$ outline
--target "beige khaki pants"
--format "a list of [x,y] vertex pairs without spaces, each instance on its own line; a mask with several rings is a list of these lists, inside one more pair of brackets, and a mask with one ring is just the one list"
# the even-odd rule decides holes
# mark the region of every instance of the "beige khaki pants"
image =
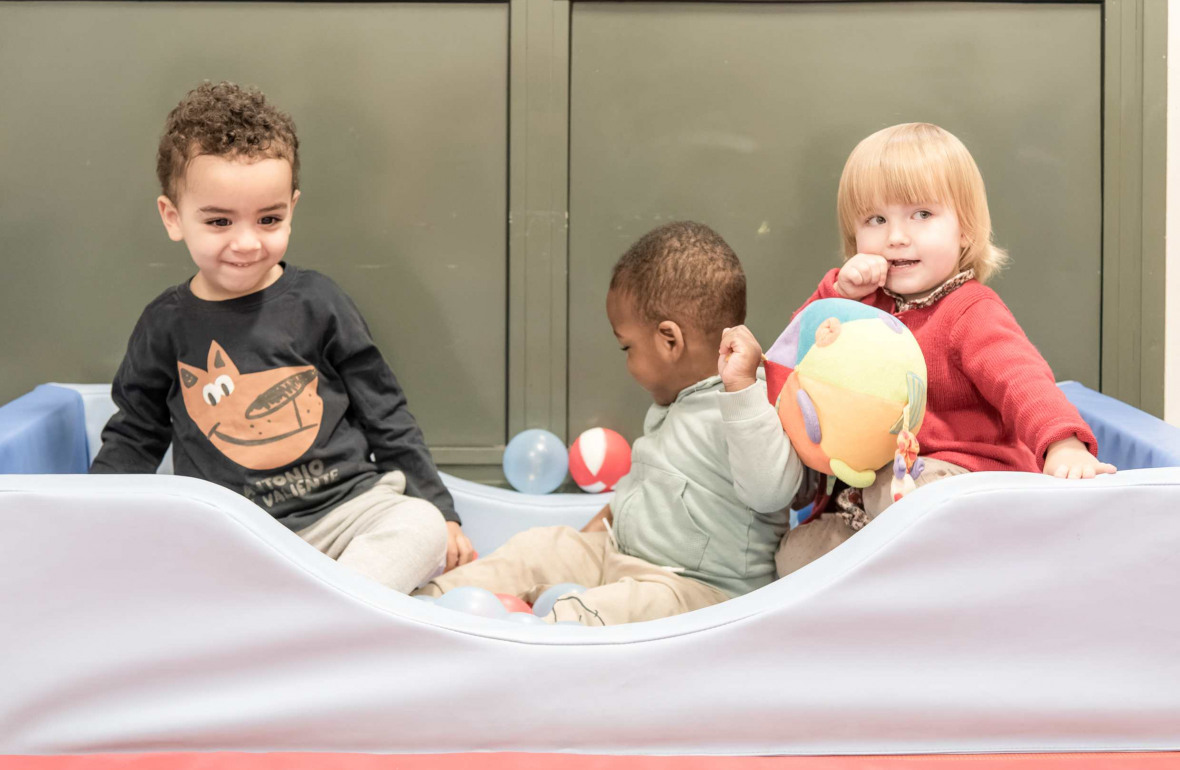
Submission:
[[334,507],[323,518],[296,534],[318,550],[350,569],[402,593],[408,593],[440,570],[445,562],[447,532],[444,517],[431,502],[405,495],[405,476],[400,470],[382,476],[371,489]]
[[634,557],[621,554],[606,532],[581,533],[569,527],[540,527],[519,533],[491,554],[433,579],[416,593],[438,596],[457,586],[474,586],[518,596],[531,604],[552,585],[569,582],[587,586],[587,592],[558,599],[546,621],[575,621],[587,626],[610,625],[661,618],[713,605],[729,598],[724,592]]
[[[789,531],[781,542],[775,557],[776,569],[779,577],[785,576],[827,553],[850,538],[855,532],[841,517],[833,513],[825,513],[816,519]],[[892,463],[878,471],[874,483],[862,491],[865,511],[870,521],[893,503],[890,486],[893,475]],[[966,469],[948,462],[923,457],[925,468],[914,484],[917,488],[951,476],[967,473]]]

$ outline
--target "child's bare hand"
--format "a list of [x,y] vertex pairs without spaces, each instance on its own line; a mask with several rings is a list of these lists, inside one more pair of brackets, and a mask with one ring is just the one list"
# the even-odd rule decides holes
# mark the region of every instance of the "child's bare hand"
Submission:
[[448,536],[445,571],[449,571],[457,567],[468,563],[474,559],[476,555],[474,547],[463,531],[459,523],[448,521],[446,525]]
[[1071,437],[1050,444],[1046,454],[1043,472],[1047,475],[1068,479],[1093,478],[1098,474],[1115,473],[1117,469],[1111,464],[1098,461],[1089,451],[1085,444],[1075,437]]
[[724,329],[719,350],[718,371],[727,392],[734,392],[742,390],[756,383],[757,379],[757,368],[762,358],[762,349],[750,330],[745,325]]
[[848,299],[859,300],[885,285],[888,274],[889,264],[884,257],[873,254],[858,253],[846,261],[837,276],[836,289],[839,294]]

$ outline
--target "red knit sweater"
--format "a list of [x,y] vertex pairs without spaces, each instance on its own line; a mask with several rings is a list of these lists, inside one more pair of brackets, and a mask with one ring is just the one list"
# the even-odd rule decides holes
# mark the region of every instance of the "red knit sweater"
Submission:
[[[896,313],[894,300],[878,289],[861,301],[893,314],[910,329],[922,349],[928,371],[927,412],[918,436],[922,455],[953,463],[971,471],[1010,470],[1037,472],[1043,468],[1045,453],[1051,443],[1075,435],[1096,455],[1098,444],[1087,424],[1057,386],[1051,370],[996,293],[972,279],[930,306]],[[835,288],[838,269],[832,269],[803,307],[818,299],[840,297]]]

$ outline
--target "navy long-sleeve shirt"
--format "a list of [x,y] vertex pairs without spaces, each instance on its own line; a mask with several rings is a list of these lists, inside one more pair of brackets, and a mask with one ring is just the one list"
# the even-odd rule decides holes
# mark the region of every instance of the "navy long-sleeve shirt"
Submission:
[[450,522],[459,519],[399,384],[377,348],[357,307],[337,285],[321,274],[285,264],[280,280],[259,292],[226,301],[205,301],[193,295],[187,282],[167,290],[147,306],[136,325],[111,389],[118,411],[103,429],[103,445],[90,469],[92,473],[154,473],[171,441],[176,474],[205,478],[246,496],[294,531],[311,525],[334,506],[372,487],[380,474],[400,469],[407,479],[406,493],[433,502]]

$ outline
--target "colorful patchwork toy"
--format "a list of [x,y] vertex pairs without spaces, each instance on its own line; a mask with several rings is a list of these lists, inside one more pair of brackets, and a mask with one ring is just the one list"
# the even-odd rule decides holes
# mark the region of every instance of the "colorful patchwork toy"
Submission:
[[912,333],[894,316],[862,303],[843,299],[822,299],[811,304],[797,316],[767,352],[765,364],[769,399],[774,403],[785,430],[805,466],[836,477],[851,486],[863,488],[873,484],[876,470],[894,460],[895,478],[891,488],[895,500],[909,491],[922,469],[916,436],[925,412],[927,370],[922,353]]

